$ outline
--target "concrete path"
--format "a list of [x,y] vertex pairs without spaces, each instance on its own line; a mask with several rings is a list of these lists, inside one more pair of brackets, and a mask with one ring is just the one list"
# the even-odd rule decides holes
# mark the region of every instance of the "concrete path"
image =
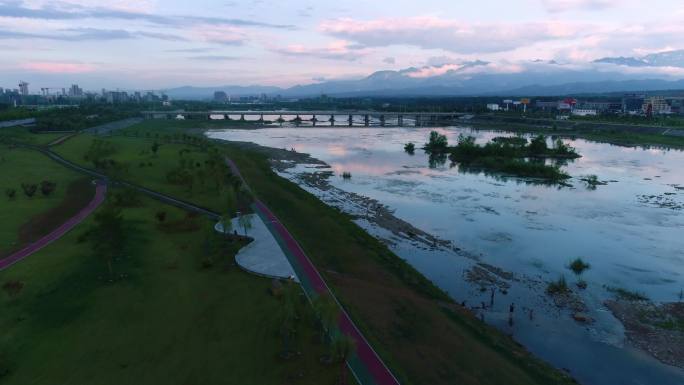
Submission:
[[[338,321],[338,331],[352,338],[356,345],[356,350],[347,361],[348,366],[361,385],[399,385],[399,382],[362,334],[327,285],[319,272],[298,243],[285,227],[262,201],[256,200],[252,207],[255,211],[264,221],[282,248],[298,276],[305,292],[310,299],[325,294],[335,299],[341,311]],[[246,185],[235,163],[229,159],[225,160],[235,175],[241,178]]]
[[69,219],[53,231],[33,243],[5,258],[0,260],[0,271],[5,269],[27,257],[38,251],[61,237],[74,227],[81,222],[88,216],[104,201],[107,189],[106,184],[102,183],[98,183],[95,195],[89,204],[78,212],[75,216]]
[[[292,278],[296,281],[299,282],[294,270],[278,243],[260,217],[250,213],[252,228],[248,230],[247,235],[254,240],[238,251],[235,257],[236,262],[240,267],[249,272],[261,276],[271,278],[288,279]],[[234,229],[239,233],[244,234],[238,222],[238,218],[232,218],[232,229]],[[223,227],[221,221],[215,225],[215,230],[221,233],[223,232]]]

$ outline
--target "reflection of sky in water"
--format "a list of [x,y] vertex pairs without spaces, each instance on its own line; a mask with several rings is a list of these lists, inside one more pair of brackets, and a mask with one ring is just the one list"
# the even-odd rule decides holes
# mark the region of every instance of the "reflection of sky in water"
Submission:
[[[327,162],[338,175],[347,170],[352,173],[352,180],[331,179],[333,183],[342,189],[374,198],[396,210],[396,215],[422,229],[454,242],[468,251],[483,255],[485,260],[508,269],[534,274],[546,272],[551,275],[567,272],[564,266],[574,257],[582,256],[593,265],[584,278],[590,281],[644,291],[655,299],[672,300],[680,288],[684,271],[684,217],[683,212],[639,204],[637,195],[657,195],[676,192],[668,197],[684,202],[684,193],[667,184],[684,184],[684,152],[628,148],[579,140],[568,141],[584,156],[564,167],[572,176],[573,189],[526,184],[516,179],[503,180],[481,174],[463,173],[447,165],[433,169],[428,168],[428,158],[419,148],[413,157],[403,152],[403,144],[412,140],[419,147],[425,142],[430,128],[271,128],[259,130],[231,130],[209,134],[231,140],[252,141],[263,145],[297,150]],[[460,133],[465,132],[483,142],[502,134],[491,131],[474,131],[456,128],[439,129],[453,144]],[[587,190],[578,177],[594,173],[602,180],[617,180],[593,191]]]

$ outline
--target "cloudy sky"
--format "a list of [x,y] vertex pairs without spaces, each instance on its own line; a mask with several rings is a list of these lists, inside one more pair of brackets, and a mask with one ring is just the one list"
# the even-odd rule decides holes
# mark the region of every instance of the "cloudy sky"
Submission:
[[30,81],[34,90],[40,87],[64,87],[76,82],[87,88],[158,89],[184,85],[262,84],[287,86],[331,79],[357,78],[382,69],[422,68],[427,76],[465,61],[478,59],[492,62],[490,70],[515,71],[523,62],[539,59],[579,65],[604,56],[633,56],[684,48],[684,3],[680,0],[463,0],[337,0],[333,1],[295,0],[197,0],[193,1],[167,0],[0,0],[0,86],[16,88],[18,80]]

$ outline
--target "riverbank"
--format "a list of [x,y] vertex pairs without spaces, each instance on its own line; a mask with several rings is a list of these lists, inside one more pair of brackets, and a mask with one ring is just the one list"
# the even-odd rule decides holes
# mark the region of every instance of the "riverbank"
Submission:
[[662,135],[668,128],[654,127],[646,127],[645,131],[640,126],[618,125],[613,125],[602,123],[572,122],[517,118],[519,119],[500,119],[476,117],[461,123],[466,126],[471,126],[476,129],[489,130],[496,130],[519,133],[536,133],[573,139],[582,138],[594,141],[630,147],[658,147],[684,149],[684,137],[673,135]]

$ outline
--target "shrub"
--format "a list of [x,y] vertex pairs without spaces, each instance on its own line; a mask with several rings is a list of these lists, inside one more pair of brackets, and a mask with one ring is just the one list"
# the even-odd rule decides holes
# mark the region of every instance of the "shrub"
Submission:
[[5,190],[5,192],[6,196],[11,200],[15,198],[16,196],[16,189],[10,188],[9,188]]
[[167,213],[164,211],[158,211],[155,215],[156,219],[160,222],[164,222],[166,218]]
[[568,266],[569,269],[575,274],[579,276],[586,270],[590,268],[590,264],[587,263],[582,260],[582,258],[577,258],[571,262]]
[[550,282],[547,286],[546,292],[551,295],[560,294],[565,294],[570,292],[570,288],[567,284],[565,277],[561,275],[558,280]]
[[415,150],[415,146],[414,143],[410,142],[404,145],[404,151],[408,153],[409,154],[413,155]]
[[56,187],[56,183],[51,181],[43,180],[40,185],[41,192],[44,196],[48,196],[52,194],[55,191]]
[[20,293],[24,286],[24,283],[20,281],[16,280],[14,281],[9,281],[4,283],[2,287],[3,290],[7,293],[9,297],[13,298],[17,296]]
[[351,179],[351,173],[347,171],[346,171],[342,173],[342,178],[345,179]]
[[21,185],[22,189],[27,197],[29,197],[29,198],[33,196],[37,190],[38,186],[35,184],[26,183],[22,183]]

